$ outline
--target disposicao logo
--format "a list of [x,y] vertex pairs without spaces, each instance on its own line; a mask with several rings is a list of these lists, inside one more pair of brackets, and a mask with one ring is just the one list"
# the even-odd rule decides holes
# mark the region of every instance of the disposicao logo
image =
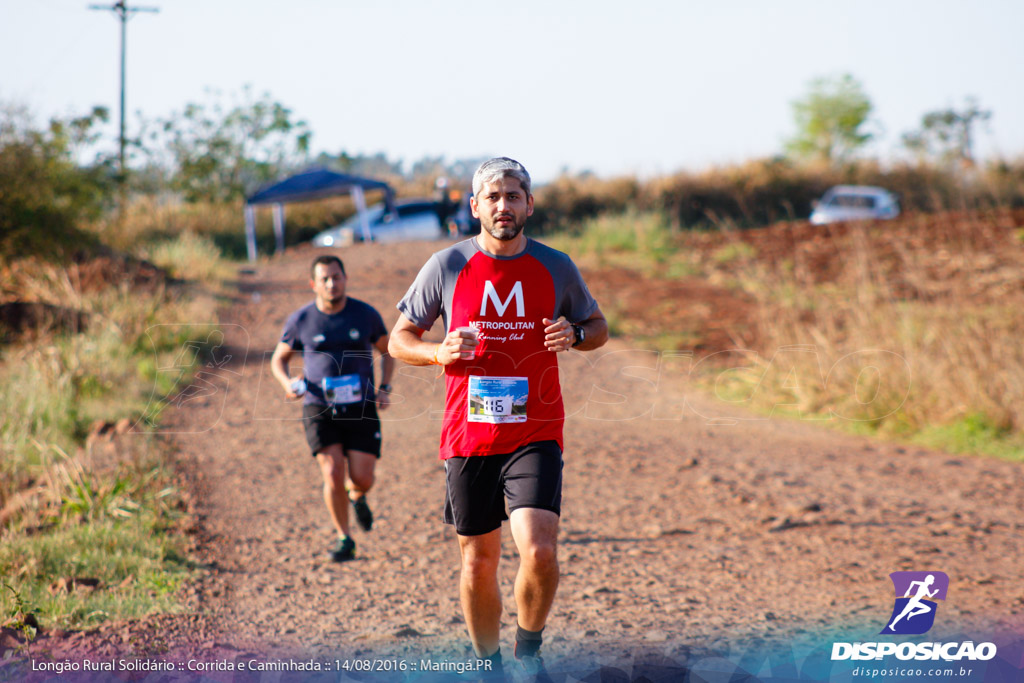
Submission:
[[[949,578],[945,573],[936,571],[917,571],[913,572],[894,572],[890,575],[895,591],[894,607],[885,627],[879,634],[886,635],[920,635],[930,630],[934,624],[939,601],[945,601],[949,586]],[[834,642],[831,657],[832,661],[851,660],[859,661],[880,660],[893,655],[900,660],[986,661],[996,657],[997,646],[990,642],[975,643],[971,641],[958,642]]]
[[896,597],[892,614],[886,626],[879,634],[917,635],[925,633],[933,627],[938,606],[937,601],[946,599],[950,579],[945,573],[937,571],[902,571],[890,573],[890,577],[894,585]]

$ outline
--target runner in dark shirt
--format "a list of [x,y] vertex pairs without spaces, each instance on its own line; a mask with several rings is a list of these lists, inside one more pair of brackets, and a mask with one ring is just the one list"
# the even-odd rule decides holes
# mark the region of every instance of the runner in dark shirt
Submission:
[[[271,370],[291,400],[304,394],[303,417],[307,441],[321,468],[324,482],[324,499],[339,537],[332,553],[333,559],[340,562],[354,558],[355,543],[351,536],[348,517],[348,504],[351,499],[358,523],[366,532],[372,528],[373,516],[365,496],[373,485],[376,460],[380,457],[381,433],[377,411],[389,406],[394,361],[387,353],[388,335],[380,314],[370,305],[346,295],[347,280],[341,260],[334,256],[320,256],[311,267],[311,287],[316,295],[316,300],[290,315],[271,360]],[[303,360],[303,375],[292,377],[287,366],[294,353],[301,353]],[[374,385],[373,358],[374,348],[381,354],[381,385]]]

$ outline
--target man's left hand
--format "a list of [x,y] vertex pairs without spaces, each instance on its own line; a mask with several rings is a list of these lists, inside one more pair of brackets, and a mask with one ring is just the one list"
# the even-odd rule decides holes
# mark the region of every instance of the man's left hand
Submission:
[[391,404],[391,396],[390,392],[382,389],[378,389],[376,395],[376,403],[379,410],[386,410]]
[[546,325],[545,330],[545,346],[548,350],[556,352],[568,351],[576,340],[574,331],[570,322],[563,316],[555,320],[545,318],[541,322]]

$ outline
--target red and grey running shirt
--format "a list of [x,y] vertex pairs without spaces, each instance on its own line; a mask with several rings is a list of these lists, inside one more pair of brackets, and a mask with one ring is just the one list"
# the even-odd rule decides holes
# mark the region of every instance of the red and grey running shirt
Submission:
[[397,307],[415,326],[428,331],[440,315],[447,331],[464,326],[478,327],[480,343],[475,358],[446,365],[446,402],[440,449],[440,458],[511,453],[527,443],[555,439],[562,447],[564,414],[558,374],[557,354],[545,348],[543,318],[556,319],[562,315],[574,323],[590,317],[598,307],[569,256],[529,238],[525,251],[511,257],[494,256],[480,249],[474,237],[434,254],[422,269]]

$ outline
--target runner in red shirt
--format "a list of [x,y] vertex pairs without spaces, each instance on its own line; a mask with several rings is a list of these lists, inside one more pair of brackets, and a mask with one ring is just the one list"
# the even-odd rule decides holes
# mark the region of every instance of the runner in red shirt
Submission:
[[[478,655],[501,665],[499,638],[501,607],[497,571],[501,548],[501,524],[507,518],[521,559],[515,583],[518,623],[515,656],[527,673],[539,678],[546,676],[539,654],[542,632],[555,595],[559,576],[556,547],[560,509],[564,413],[555,354],[572,349],[591,350],[603,346],[609,335],[606,321],[571,258],[522,234],[534,206],[529,174],[519,162],[503,157],[485,162],[474,174],[471,206],[482,227],[480,234],[431,256],[398,306],[402,314],[390,337],[389,354],[412,365],[444,365],[446,377],[446,407],[439,455],[445,462],[447,490],[444,519],[456,527],[462,556],[460,594],[469,634]],[[423,341],[422,336],[440,315],[448,332],[440,344]]]

